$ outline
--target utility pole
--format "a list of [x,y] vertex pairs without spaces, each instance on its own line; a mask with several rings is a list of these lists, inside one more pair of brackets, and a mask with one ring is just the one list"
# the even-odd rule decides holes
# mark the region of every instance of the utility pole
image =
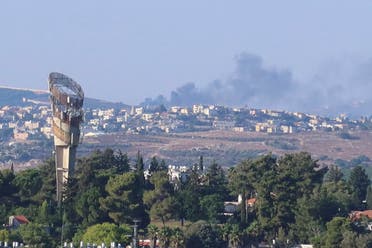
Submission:
[[133,227],[133,237],[132,242],[133,246],[131,247],[136,248],[139,246],[137,246],[138,244],[138,228],[140,221],[139,219],[133,219],[134,224]]

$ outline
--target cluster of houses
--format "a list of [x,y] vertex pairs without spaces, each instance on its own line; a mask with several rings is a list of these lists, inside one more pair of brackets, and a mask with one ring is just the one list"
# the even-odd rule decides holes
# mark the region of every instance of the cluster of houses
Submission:
[[[132,133],[152,133],[156,134],[193,131],[226,130],[241,132],[292,133],[296,132],[326,130],[326,131],[349,130],[372,126],[372,118],[362,118],[358,120],[352,120],[343,115],[332,119],[303,113],[282,111],[276,111],[264,109],[235,108],[213,105],[194,105],[190,107],[171,106],[167,110],[164,106],[156,107],[135,107],[118,109],[110,108],[85,108],[85,120],[82,128],[85,135],[95,135],[103,133],[123,132]],[[0,106],[0,131],[3,137],[8,137],[20,141],[42,136],[49,138],[52,134],[51,126],[52,120],[50,106],[45,104],[31,104],[25,107],[15,106]]]

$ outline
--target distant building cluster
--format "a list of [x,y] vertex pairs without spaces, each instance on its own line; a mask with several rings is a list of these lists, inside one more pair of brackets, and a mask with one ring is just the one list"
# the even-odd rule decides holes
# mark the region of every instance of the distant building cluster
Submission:
[[[263,109],[235,108],[213,105],[194,105],[190,107],[173,106],[166,109],[162,107],[135,107],[119,109],[109,108],[85,108],[85,119],[82,129],[84,136],[92,136],[104,133],[124,132],[133,134],[140,133],[160,134],[165,133],[175,133],[195,131],[224,130],[240,132],[287,133],[318,131],[333,131],[363,129],[370,128],[372,124],[372,117],[353,120],[344,115],[334,118],[329,118],[297,112],[277,111]],[[52,137],[52,116],[50,106],[31,103],[27,107],[11,106],[4,106],[0,108],[0,129],[3,139],[7,137],[19,141],[24,141],[42,136],[48,138]]]

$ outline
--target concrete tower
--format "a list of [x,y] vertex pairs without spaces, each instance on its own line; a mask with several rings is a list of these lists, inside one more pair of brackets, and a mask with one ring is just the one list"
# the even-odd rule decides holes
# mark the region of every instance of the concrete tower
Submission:
[[53,127],[55,150],[56,176],[57,190],[57,199],[59,203],[62,201],[62,197],[63,187],[69,176],[73,172],[74,168],[76,153],[76,149],[79,143],[80,137],[80,124],[83,119],[83,111],[82,109],[84,97],[84,93],[80,85],[68,77],[60,73],[52,72],[49,76],[49,84],[50,98],[52,107],[53,119]]

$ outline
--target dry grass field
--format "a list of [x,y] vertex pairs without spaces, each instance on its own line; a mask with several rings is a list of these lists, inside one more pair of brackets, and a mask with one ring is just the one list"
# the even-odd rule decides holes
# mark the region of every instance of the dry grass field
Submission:
[[348,139],[342,138],[340,134],[335,132],[313,132],[289,134],[271,134],[251,132],[210,131],[206,132],[183,133],[164,135],[142,135],[110,134],[94,137],[90,137],[85,139],[81,149],[83,153],[88,153],[93,147],[101,149],[105,147],[110,147],[120,149],[133,157],[139,151],[143,154],[145,158],[156,156],[175,163],[182,164],[197,162],[200,155],[202,155],[207,159],[223,162],[225,166],[232,166],[243,159],[269,153],[270,152],[279,156],[288,153],[304,151],[308,152],[316,159],[320,159],[322,163],[328,164],[333,163],[336,159],[349,160],[353,159],[359,156],[364,155],[372,159],[372,132],[362,131],[349,133],[354,139]]

